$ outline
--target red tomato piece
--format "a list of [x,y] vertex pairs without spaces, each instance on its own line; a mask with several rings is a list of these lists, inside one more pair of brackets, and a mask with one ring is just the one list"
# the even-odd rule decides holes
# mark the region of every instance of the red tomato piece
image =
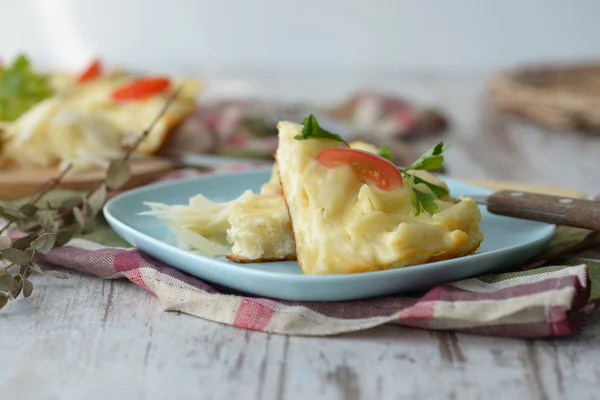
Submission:
[[102,65],[100,60],[96,58],[91,62],[85,70],[81,73],[77,79],[77,82],[80,83],[86,82],[94,79],[101,75],[102,71]]
[[340,163],[350,164],[368,184],[374,184],[377,188],[387,191],[400,188],[403,182],[401,174],[397,167],[390,161],[384,158],[369,152],[356,149],[346,148],[330,148],[322,151],[318,154],[317,159],[324,166],[330,168],[334,167]]
[[118,101],[132,101],[145,99],[161,93],[167,89],[170,85],[170,81],[168,78],[160,77],[151,77],[149,78],[140,78],[126,84],[115,90],[112,95],[113,100]]

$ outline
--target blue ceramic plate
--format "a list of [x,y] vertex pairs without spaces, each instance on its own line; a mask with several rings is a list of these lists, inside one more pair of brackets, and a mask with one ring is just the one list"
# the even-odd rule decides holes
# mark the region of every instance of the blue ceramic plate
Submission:
[[[246,264],[236,264],[224,258],[215,258],[180,249],[169,242],[170,233],[161,221],[151,216],[139,216],[140,212],[149,210],[142,202],[149,201],[170,204],[187,204],[189,198],[200,193],[215,201],[230,200],[240,195],[247,189],[258,191],[261,185],[269,179],[271,169],[261,169],[241,172],[212,174],[181,180],[159,183],[128,191],[110,200],[104,208],[104,214],[114,230],[134,247],[174,267],[207,281],[254,295],[288,300],[309,301],[338,301],[404,293],[425,290],[436,285],[501,270],[505,268],[517,265],[540,252],[556,230],[554,225],[493,215],[482,209],[482,227],[485,238],[477,254],[455,259],[398,269],[349,275],[309,276],[302,274],[297,262],[285,262]],[[446,179],[452,194],[489,194],[486,189]]]

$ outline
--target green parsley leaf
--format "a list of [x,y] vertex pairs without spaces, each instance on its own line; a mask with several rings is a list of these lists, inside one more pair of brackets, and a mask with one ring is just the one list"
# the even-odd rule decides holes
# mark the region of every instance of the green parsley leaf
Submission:
[[445,146],[443,142],[440,142],[432,148],[426,152],[417,160],[410,166],[405,169],[422,170],[429,170],[441,168],[443,164],[444,160],[443,152],[450,146]]
[[25,112],[43,100],[54,95],[44,76],[35,73],[32,69],[28,58],[24,55],[19,55],[12,64],[4,69],[0,70],[0,121],[14,121]]
[[[437,211],[438,207],[435,200],[445,197],[448,193],[445,188],[431,183],[425,180],[407,172],[407,170],[399,170],[403,173],[412,187],[413,194],[412,199],[412,204],[415,210],[415,215],[419,215],[423,209],[432,215]],[[431,193],[424,193],[413,186],[420,183],[426,185],[431,191]]]
[[419,215],[421,211],[421,207],[432,216],[437,210],[439,208],[435,202],[438,198],[434,193],[425,193],[413,187],[413,198],[412,202],[414,207],[416,215]]
[[[412,204],[415,210],[415,215],[419,215],[422,209],[432,215],[437,211],[438,207],[435,201],[448,195],[447,190],[440,186],[436,185],[408,172],[408,170],[428,170],[442,168],[444,160],[443,153],[449,146],[445,146],[443,142],[441,142],[426,152],[416,161],[410,166],[405,169],[400,168],[400,171],[411,184],[413,188]],[[417,184],[425,184],[431,191],[431,193],[426,193],[419,190],[414,187]]]
[[414,183],[417,184],[421,183],[426,185],[432,192],[434,194],[439,198],[442,198],[448,195],[448,191],[443,187],[433,184],[423,179],[418,177],[419,176],[412,175],[413,177]]
[[413,193],[411,201],[413,207],[415,211],[415,216],[416,216],[420,215],[421,211],[421,205],[420,205],[418,197],[415,194],[414,190],[413,188]]
[[392,153],[391,150],[390,146],[386,145],[381,145],[379,151],[378,150],[378,155],[389,160],[389,161],[394,162],[394,158]]
[[324,129],[320,127],[315,116],[311,114],[307,117],[303,119],[303,128],[301,134],[294,137],[297,140],[320,139],[326,139],[333,140],[341,142],[345,144],[349,147],[348,143],[343,139],[340,135],[329,132]]

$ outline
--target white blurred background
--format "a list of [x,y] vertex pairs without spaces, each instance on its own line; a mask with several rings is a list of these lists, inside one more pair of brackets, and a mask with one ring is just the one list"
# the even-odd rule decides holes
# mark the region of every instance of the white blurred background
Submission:
[[[511,129],[486,117],[487,85],[490,75],[525,64],[550,63],[573,63],[600,59],[600,0],[236,0],[0,0],[0,59],[7,61],[19,52],[27,52],[38,67],[80,70],[96,55],[106,63],[156,73],[186,74],[201,77],[206,84],[200,101],[231,97],[268,98],[272,100],[301,101],[331,105],[345,100],[358,89],[365,88],[397,95],[415,102],[443,109],[453,122],[450,137],[453,147],[449,160],[453,173],[464,176],[506,178],[550,184],[564,184],[566,178],[582,188],[589,188],[591,176],[586,171],[597,170],[597,144],[575,135],[553,135],[550,142],[546,133],[527,126]],[[529,161],[509,174],[513,158],[527,159],[531,153],[539,154],[539,159]],[[578,162],[565,161],[565,154],[578,154]],[[494,152],[476,150],[494,147]]]
[[491,71],[528,62],[569,60],[576,61],[600,57],[600,0],[452,0],[312,0],[294,1],[272,0],[235,1],[197,0],[0,0],[0,57],[7,60],[20,51],[29,52],[38,64],[51,67],[81,68],[95,53],[112,62],[138,68],[196,74],[218,71],[292,71],[305,70],[362,71],[407,69]]

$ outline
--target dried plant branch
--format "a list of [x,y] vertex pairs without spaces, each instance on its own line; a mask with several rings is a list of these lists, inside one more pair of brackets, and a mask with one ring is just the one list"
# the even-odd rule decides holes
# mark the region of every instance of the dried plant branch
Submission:
[[10,221],[4,225],[0,230],[0,235],[10,228],[11,225],[12,227],[13,221]]
[[29,204],[36,204],[46,193],[60,185],[65,176],[71,171],[74,166],[72,163],[69,163],[57,177],[53,178],[41,186],[32,197],[29,202]]
[[15,264],[14,263],[10,263],[2,268],[5,270],[7,270],[15,266]]
[[584,239],[572,245],[558,251],[542,257],[544,264],[564,258],[572,254],[582,252],[593,247],[597,245],[597,239],[600,233],[600,231],[591,231],[586,235]]
[[146,138],[164,115],[173,101],[177,98],[181,91],[183,87],[178,87],[173,91],[167,99],[159,113],[155,117],[146,129],[142,133],[132,145],[127,152],[124,157],[123,161],[128,161],[133,153]]
[[[51,190],[59,186],[64,178],[73,167],[73,164],[68,164],[58,176],[52,179],[41,185],[31,198],[28,204],[34,205],[47,193]],[[14,223],[14,221],[10,221],[6,224],[0,230],[0,235],[10,228]]]

